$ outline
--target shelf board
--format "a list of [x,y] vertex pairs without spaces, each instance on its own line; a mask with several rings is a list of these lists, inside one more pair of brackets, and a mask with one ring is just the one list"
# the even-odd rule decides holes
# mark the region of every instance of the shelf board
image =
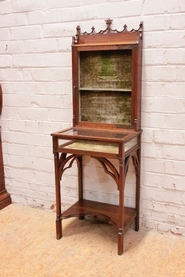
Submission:
[[[62,219],[71,218],[69,217],[90,216],[98,216],[103,217],[109,222],[107,223],[112,223],[116,225],[118,228],[119,224],[119,206],[94,201],[86,200],[82,199],[84,200],[80,200],[70,207],[64,212],[62,213],[61,218]],[[132,208],[124,207],[124,228],[127,229],[131,224],[135,218],[137,214],[137,213],[136,209]]]
[[126,92],[130,92],[133,90],[126,88],[104,88],[100,87],[102,88],[90,87],[80,87],[79,90],[84,91],[115,91]]
[[[91,155],[95,152],[99,153],[105,154],[112,154],[117,156],[119,153],[119,147],[118,143],[111,143],[86,140],[79,140],[81,141],[70,142],[64,145],[65,146],[61,145],[58,147],[61,148],[69,150],[70,152],[77,151],[83,153],[87,152],[89,153],[93,152]],[[126,152],[132,148],[137,146],[137,141],[134,139],[131,140],[125,143],[124,151]]]

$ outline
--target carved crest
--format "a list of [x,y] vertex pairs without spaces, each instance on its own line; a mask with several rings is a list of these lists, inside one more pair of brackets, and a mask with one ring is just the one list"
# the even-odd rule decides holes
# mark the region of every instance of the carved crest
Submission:
[[135,32],[139,32],[140,34],[140,39],[142,39],[143,23],[141,22],[138,29],[137,30],[133,29],[129,31],[128,31],[126,23],[123,27],[123,30],[119,31],[117,29],[113,29],[111,28],[112,22],[114,20],[110,19],[106,19],[108,20],[105,20],[107,26],[105,30],[101,30],[98,32],[95,31],[95,27],[94,26],[91,28],[91,32],[81,32],[81,29],[79,25],[76,28],[76,34],[73,38],[73,44],[78,44],[80,34],[81,35],[92,35],[96,34],[103,35],[109,33],[113,33],[111,34],[118,33],[122,33]]

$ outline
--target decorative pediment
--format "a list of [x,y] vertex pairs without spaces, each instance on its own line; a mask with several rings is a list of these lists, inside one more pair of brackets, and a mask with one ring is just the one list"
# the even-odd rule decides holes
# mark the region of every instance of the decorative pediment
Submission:
[[100,35],[124,33],[128,33],[139,32],[140,34],[140,38],[142,38],[143,25],[142,21],[140,24],[138,29],[132,29],[129,31],[126,24],[124,25],[122,30],[120,31],[116,29],[112,29],[111,25],[113,20],[109,19],[105,20],[107,26],[105,30],[101,30],[98,32],[95,31],[95,27],[94,26],[92,27],[90,32],[81,32],[81,29],[79,25],[76,28],[76,34],[73,38],[73,44],[78,44],[79,42],[79,36],[86,35]]

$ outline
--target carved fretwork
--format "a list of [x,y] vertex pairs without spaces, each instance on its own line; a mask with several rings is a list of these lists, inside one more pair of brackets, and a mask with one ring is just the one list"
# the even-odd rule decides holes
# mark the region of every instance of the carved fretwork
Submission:
[[141,22],[138,29],[133,29],[129,31],[128,31],[126,23],[123,27],[123,30],[119,31],[117,29],[113,29],[111,28],[112,22],[114,20],[108,19],[106,20],[105,21],[107,26],[105,30],[100,30],[99,32],[95,32],[95,28],[94,26],[91,28],[91,32],[81,32],[81,29],[79,25],[76,28],[76,35],[72,38],[73,42],[73,44],[78,44],[79,42],[79,36],[82,35],[92,35],[96,34],[103,35],[109,33],[123,33],[134,32],[138,32],[140,33],[140,37],[142,40],[143,23]]
[[125,158],[125,176],[127,175],[130,161],[132,157],[133,166],[134,164],[135,174],[137,176],[139,176],[140,167],[140,163],[138,157],[137,152],[133,152],[131,156],[130,154],[129,156]]
[[[117,184],[117,188],[119,191],[119,181],[120,175],[116,168],[110,161],[105,158],[95,157],[91,157],[97,160],[102,166],[106,174],[110,175],[116,183]],[[130,160],[132,157],[134,167],[135,169],[135,173],[138,177],[139,171],[139,161],[136,153],[133,153],[133,155],[130,155],[125,158],[124,163],[125,168],[124,173],[125,173],[125,177],[127,176]],[[123,161],[119,162],[121,163],[123,167]]]
[[130,160],[130,156],[129,156],[125,158],[125,178],[128,172],[129,164]]
[[119,189],[119,174],[117,170],[113,164],[108,160],[106,158],[100,157],[91,157],[93,158],[100,162],[100,163],[102,166],[105,172],[106,173],[112,177],[116,183],[117,185],[118,191]]
[[70,155],[67,157],[65,156],[68,156],[64,153],[62,153],[59,159],[59,167],[58,165],[59,178],[61,179],[64,172],[66,170],[69,168],[71,168],[75,160],[78,164],[79,160],[78,162],[78,157],[80,157],[79,155],[75,155],[75,154]]
[[[68,158],[66,153],[63,153],[60,155],[58,169],[59,174],[59,178],[61,179],[64,172],[66,170],[69,168],[71,168],[74,162],[75,161],[76,161],[78,166],[79,166],[79,158],[83,156],[73,154],[68,156]],[[102,157],[91,157],[97,160],[102,166],[106,174],[107,174],[112,177],[115,182],[117,184],[117,188],[119,191],[119,181],[120,175],[118,171],[114,165],[107,159]],[[135,174],[138,175],[139,173],[139,161],[136,153],[133,153],[133,154],[126,157],[124,161],[124,163],[125,171],[124,169],[125,174],[125,178],[127,174],[129,166],[130,160],[132,157],[134,167],[135,169]],[[121,161],[123,167],[123,160],[122,162]]]
[[134,152],[132,155],[132,159],[135,170],[136,177],[137,175],[139,178],[140,172],[140,162],[138,157],[137,152]]

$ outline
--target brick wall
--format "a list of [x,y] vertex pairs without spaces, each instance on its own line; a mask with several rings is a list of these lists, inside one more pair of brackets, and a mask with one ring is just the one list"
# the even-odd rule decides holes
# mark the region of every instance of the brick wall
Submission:
[[[93,25],[97,31],[105,27],[104,20],[110,17],[113,21],[114,27],[121,30],[125,22],[129,29],[138,28],[140,21],[144,21],[143,78],[142,121],[143,134],[142,139],[141,220],[141,227],[185,236],[184,226],[185,222],[185,147],[185,53],[185,0],[165,0],[161,1],[147,0],[132,0],[128,1],[110,0],[70,0],[66,1],[56,0],[0,0],[0,80],[3,90],[4,105],[1,120],[3,148],[3,155],[5,167],[6,187],[14,202],[25,205],[50,209],[55,202],[53,161],[52,148],[50,133],[70,126],[72,121],[71,60],[71,38],[76,32],[76,26],[80,24],[82,31],[89,31]],[[84,161],[85,169],[85,196],[92,199],[116,204],[118,200],[116,188],[110,177],[105,175],[102,168],[93,160],[86,157]],[[77,199],[76,182],[76,166],[65,174],[63,190],[64,197],[63,210]],[[133,205],[133,169],[131,165],[127,178],[126,199],[126,205]]]

